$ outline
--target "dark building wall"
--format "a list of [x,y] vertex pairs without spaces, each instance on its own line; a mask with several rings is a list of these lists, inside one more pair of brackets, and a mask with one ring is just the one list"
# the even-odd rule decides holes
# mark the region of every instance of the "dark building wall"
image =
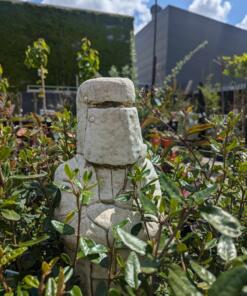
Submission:
[[75,76],[77,72],[76,53],[80,47],[80,41],[82,37],[88,37],[92,42],[92,46],[99,51],[101,60],[100,71],[101,75],[107,75],[111,66],[115,65],[119,68],[127,64],[131,64],[131,34],[133,31],[133,17],[94,12],[83,10],[59,8],[52,6],[36,5],[34,4],[14,1],[0,0],[0,64],[4,66],[5,74],[9,79],[12,86],[19,88],[24,88],[26,84],[36,83],[37,79],[36,71],[27,69],[24,64],[25,52],[26,47],[31,44],[38,38],[45,38],[51,49],[51,53],[49,58],[47,84],[54,85],[75,85]]
[[[181,86],[185,87],[189,80],[193,80],[194,87],[201,81],[205,81],[211,73],[213,74],[212,78],[213,82],[220,82],[222,78],[220,68],[214,61],[217,57],[236,54],[240,54],[247,51],[247,31],[235,27],[230,25],[226,24],[180,9],[172,7],[168,7],[169,13],[169,32],[168,55],[168,65],[167,70],[169,73],[178,61],[204,41],[208,41],[208,45],[195,54],[190,61],[186,64],[181,72],[178,76],[178,80]],[[230,81],[227,78],[223,77],[225,85]]]
[[[153,19],[149,24],[142,29],[136,36],[136,46],[137,62],[138,80],[141,85],[151,84],[152,78],[153,54],[154,23]],[[161,84],[164,78],[167,60],[168,31],[168,10],[163,10],[158,13],[157,26],[157,41],[156,54],[157,58],[156,79],[157,83]]]
[[[200,81],[204,81],[211,74],[213,74],[213,82],[220,82],[222,78],[220,71],[220,67],[213,62],[218,56],[240,54],[247,51],[247,31],[214,20],[191,12],[170,6],[169,6],[158,14],[158,22],[162,24],[165,31],[167,30],[167,19],[168,21],[168,33],[166,32],[165,44],[163,44],[163,50],[166,54],[164,55],[165,61],[158,57],[158,64],[164,65],[163,71],[159,70],[163,75],[162,79],[157,79],[157,85],[161,85],[161,81],[165,80],[165,75],[170,73],[177,63],[204,41],[208,41],[208,45],[195,54],[192,58],[183,68],[177,78],[178,83],[181,87],[185,87],[190,79],[193,83],[194,89]],[[137,48],[142,48],[143,46],[139,40],[145,40],[144,31],[145,27],[136,37]],[[141,84],[144,77],[150,77],[149,69],[138,78]],[[139,68],[144,59],[137,55],[138,65]],[[224,77],[224,84],[228,84],[230,80]],[[151,22],[148,26],[154,26]],[[152,39],[154,37],[148,36]]]

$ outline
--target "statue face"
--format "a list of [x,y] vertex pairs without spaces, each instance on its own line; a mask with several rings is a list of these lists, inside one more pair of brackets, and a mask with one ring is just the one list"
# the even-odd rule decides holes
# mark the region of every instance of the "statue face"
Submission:
[[77,143],[77,153],[84,155],[85,159],[89,162],[100,165],[123,166],[133,164],[141,158],[145,158],[146,154],[146,145],[143,143],[137,110],[135,107],[132,107],[135,100],[135,92],[133,84],[130,80],[122,78],[99,78],[90,80],[82,84],[78,92],[77,101],[77,116],[78,120]]
[[103,164],[116,166],[134,164],[138,159],[146,157],[146,147],[143,143],[138,116],[136,108],[88,108],[87,123],[85,135],[84,149],[83,153],[86,160],[92,163],[99,164]]

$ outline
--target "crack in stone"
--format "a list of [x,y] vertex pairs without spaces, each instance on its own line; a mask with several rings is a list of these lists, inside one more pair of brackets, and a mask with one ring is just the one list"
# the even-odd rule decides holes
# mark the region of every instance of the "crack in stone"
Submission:
[[99,201],[103,202],[101,200],[100,191],[100,182],[98,174],[98,173],[97,169],[98,170],[95,166],[94,170],[95,168],[95,173],[96,179],[98,190],[98,195]]
[[[88,107],[86,104],[86,122],[84,130],[83,141],[83,145],[85,145],[86,132],[88,124]],[[84,148],[83,146],[83,150],[84,152]]]
[[112,169],[110,169],[111,179],[111,187],[112,199],[114,202],[114,197],[113,184],[113,174]]
[[96,168],[102,169],[106,168],[104,169],[111,169],[115,170],[120,169],[125,169],[133,166],[135,164],[121,165],[116,165],[102,164],[98,164],[88,161],[87,161],[88,163]]
[[92,103],[87,104],[88,108],[96,108],[100,109],[100,108],[102,109],[113,108],[111,107],[116,108],[126,108],[131,107],[134,105],[131,103],[125,102],[127,103],[122,102],[106,101],[105,101],[100,103],[96,103],[90,102]]

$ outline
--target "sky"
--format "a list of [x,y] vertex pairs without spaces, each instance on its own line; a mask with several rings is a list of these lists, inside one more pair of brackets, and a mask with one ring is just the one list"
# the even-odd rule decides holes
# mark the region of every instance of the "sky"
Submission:
[[[159,5],[164,8],[168,5],[172,5],[203,15],[240,27],[247,30],[247,0],[158,0]],[[19,0],[24,1],[57,5],[102,11],[113,13],[118,13],[126,15],[130,15],[135,17],[135,31],[138,31],[149,22],[151,18],[150,11],[150,7],[154,4],[155,0]]]

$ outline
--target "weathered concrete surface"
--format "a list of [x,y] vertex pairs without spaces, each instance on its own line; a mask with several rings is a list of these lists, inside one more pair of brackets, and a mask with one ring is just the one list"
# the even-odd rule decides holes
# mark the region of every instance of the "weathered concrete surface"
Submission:
[[78,104],[85,104],[90,106],[101,104],[103,104],[107,102],[111,102],[120,103],[124,105],[132,105],[135,101],[135,89],[133,83],[129,79],[125,78],[98,78],[94,79],[91,79],[83,83],[80,87],[78,93]]
[[85,134],[84,151],[83,149],[85,159],[89,162],[101,165],[104,164],[115,166],[120,166],[133,164],[141,158],[145,158],[146,154],[146,145],[143,144],[141,132],[136,108],[132,107],[133,108],[108,108],[102,109],[92,108],[88,109],[88,121]]

